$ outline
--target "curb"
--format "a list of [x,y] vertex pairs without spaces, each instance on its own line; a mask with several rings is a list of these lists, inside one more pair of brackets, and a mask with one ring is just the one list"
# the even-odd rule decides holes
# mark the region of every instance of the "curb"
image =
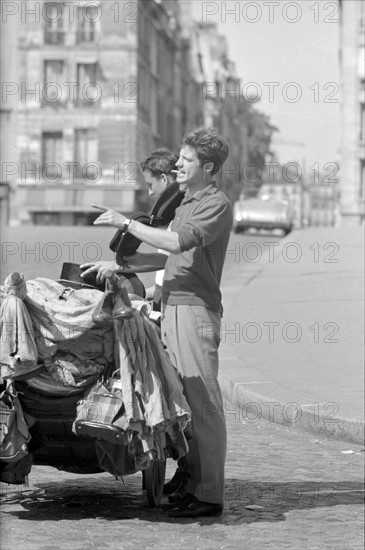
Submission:
[[[329,418],[330,414],[323,415],[302,407],[297,403],[293,402],[284,404],[275,399],[260,395],[246,389],[244,383],[236,383],[225,376],[220,374],[218,378],[223,397],[232,406],[231,410],[225,406],[225,414],[234,414],[239,421],[246,420],[253,423],[263,418],[267,420],[290,428],[308,432],[317,435],[350,443],[364,445],[364,423],[341,417]],[[276,406],[268,408],[268,404]]]

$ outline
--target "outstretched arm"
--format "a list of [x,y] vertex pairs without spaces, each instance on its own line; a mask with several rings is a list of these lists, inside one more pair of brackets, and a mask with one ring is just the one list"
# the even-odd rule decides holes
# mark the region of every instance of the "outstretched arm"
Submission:
[[[132,220],[127,231],[142,241],[150,245],[174,254],[179,254],[181,251],[177,232],[171,231],[167,231],[163,229],[154,228],[145,225],[135,220]],[[127,218],[122,214],[103,205],[91,205],[103,212],[94,222],[95,225],[107,225],[122,229],[123,225]]]

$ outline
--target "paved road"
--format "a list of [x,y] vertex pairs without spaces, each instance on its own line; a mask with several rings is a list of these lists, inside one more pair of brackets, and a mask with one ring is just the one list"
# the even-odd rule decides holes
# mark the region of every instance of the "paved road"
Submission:
[[[109,243],[115,231],[111,228],[88,226],[71,227],[55,226],[25,226],[20,227],[1,227],[2,246],[1,251],[1,283],[10,272],[17,271],[24,273],[26,278],[45,277],[55,279],[59,277],[63,262],[83,263],[95,260],[113,260],[113,254],[109,249]],[[226,270],[237,265],[237,253],[242,255],[238,263],[246,262],[245,271],[248,275],[254,271],[260,263],[251,261],[255,253],[255,247],[249,246],[245,247],[246,243],[259,242],[280,241],[280,235],[264,234],[258,236],[252,235],[232,234],[226,261]],[[154,276],[141,274],[142,279],[152,280]],[[146,245],[142,245],[141,250],[151,250]],[[262,244],[262,250],[267,252],[268,246]]]
[[[197,549],[298,550],[356,550],[362,548],[363,534],[362,512],[363,490],[362,482],[364,451],[359,445],[332,441],[267,422],[257,415],[244,416],[242,409],[230,411],[227,406],[229,430],[229,450],[227,460],[227,495],[224,516],[219,519],[203,519],[199,521],[167,519],[161,509],[149,509],[141,490],[141,475],[126,477],[124,485],[107,474],[88,476],[73,475],[42,467],[36,467],[32,470],[30,491],[19,491],[13,486],[2,486],[2,527],[0,544],[1,550],[41,550],[130,549]],[[99,243],[106,249],[110,234],[105,229],[90,236],[90,228],[77,228],[77,236],[65,234],[62,227],[62,239],[57,228],[52,232],[31,228],[26,236],[8,235],[6,271],[21,270],[29,278],[39,275],[57,278],[62,261],[85,262],[85,256],[99,250],[92,243]],[[264,264],[269,247],[266,243],[280,240],[279,236],[232,235],[225,271],[229,293],[225,296],[226,304],[235,297],[245,283],[253,281]],[[58,250],[63,254],[56,262],[51,259]],[[26,254],[36,242],[33,255]],[[251,261],[261,252],[258,261]],[[261,508],[248,509],[249,505]],[[261,244],[248,246],[252,242]]]
[[[20,493],[15,486],[2,486],[1,550],[123,550],[166,549],[247,550],[357,550],[363,547],[363,491],[362,478],[365,449],[339,442],[316,438],[310,434],[291,431],[287,428],[262,420],[258,422],[235,422],[235,417],[228,415],[229,439],[226,476],[226,501],[223,518],[192,520],[175,520],[167,518],[161,509],[150,509],[141,490],[141,474],[126,477],[123,483],[106,474],[87,476],[64,473],[47,467],[34,467],[30,476],[31,489]],[[171,462],[169,466],[170,473],[175,463]],[[247,509],[253,505],[260,508]]]
[[248,242],[246,236],[230,244],[232,252],[223,279],[223,297],[225,312],[222,324],[221,363],[221,383],[224,393],[236,403],[255,403],[260,414],[275,415],[278,421],[288,424],[293,416],[295,426],[359,443],[363,440],[364,396],[363,391],[364,337],[364,312],[363,307],[364,285],[364,237],[361,227],[343,229],[329,228],[310,228],[292,233],[284,241],[270,242],[265,236],[252,236]]

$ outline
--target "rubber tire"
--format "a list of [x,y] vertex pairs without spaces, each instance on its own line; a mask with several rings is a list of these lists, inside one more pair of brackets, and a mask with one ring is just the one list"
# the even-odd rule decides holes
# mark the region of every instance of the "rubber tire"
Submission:
[[284,236],[286,236],[292,232],[293,230],[293,226],[291,226],[291,227],[284,230]]
[[160,503],[163,493],[164,484],[165,480],[166,466],[166,460],[162,461],[153,460],[150,467],[143,471],[143,487],[146,491],[148,503],[149,503],[150,507],[157,507]]

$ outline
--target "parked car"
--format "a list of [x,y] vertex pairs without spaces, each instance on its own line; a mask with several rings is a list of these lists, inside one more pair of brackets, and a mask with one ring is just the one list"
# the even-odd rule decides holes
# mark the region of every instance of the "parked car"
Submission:
[[239,200],[234,203],[234,219],[233,230],[237,233],[251,228],[272,230],[275,229],[282,229],[286,235],[293,229],[293,210],[289,201],[280,201],[264,200],[255,198],[244,200]]

